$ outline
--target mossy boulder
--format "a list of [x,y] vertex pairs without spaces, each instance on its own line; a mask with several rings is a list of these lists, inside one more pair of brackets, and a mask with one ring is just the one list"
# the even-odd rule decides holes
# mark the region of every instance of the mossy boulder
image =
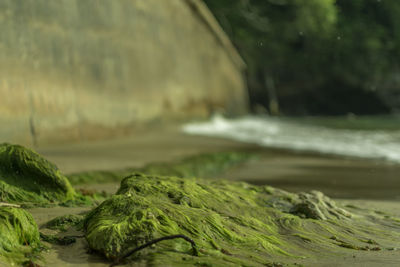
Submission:
[[58,202],[70,200],[74,198],[75,193],[67,178],[61,174],[57,167],[52,163],[45,159],[35,152],[27,148],[21,146],[4,143],[0,145],[0,200],[10,202]]
[[27,260],[28,256],[35,254],[40,246],[40,241],[38,227],[31,214],[21,208],[11,207],[4,207],[0,206],[0,265],[3,261],[3,265],[7,262],[9,264],[15,263],[19,264]]
[[[121,186],[117,194],[104,202],[88,215],[84,223],[84,227],[89,244],[92,249],[99,251],[111,259],[117,259],[131,248],[138,246],[152,239],[169,235],[182,234],[194,239],[198,246],[202,248],[202,253],[211,256],[214,261],[222,263],[225,255],[233,253],[246,254],[257,258],[260,250],[266,253],[274,253],[285,255],[290,254],[282,249],[286,242],[275,238],[278,228],[271,222],[267,209],[260,212],[256,188],[243,183],[230,184],[226,182],[172,177],[152,176],[141,174],[135,174],[122,181]],[[172,249],[180,252],[182,256],[187,256],[191,258],[191,245],[183,240],[165,241],[166,246],[171,245]],[[172,265],[182,261],[180,256],[174,264],[173,256],[167,260]],[[242,259],[232,258],[232,262],[241,263]]]
[[[170,240],[135,254],[138,260],[161,266],[197,265],[202,266],[220,266],[224,265],[263,266],[271,259],[293,259],[310,255],[317,250],[320,255],[343,249],[342,244],[354,244],[354,247],[361,247],[360,240],[367,240],[373,238],[370,233],[379,232],[380,238],[393,239],[393,232],[381,230],[375,232],[378,219],[367,221],[369,217],[355,216],[343,209],[343,217],[341,212],[342,208],[327,199],[322,195],[312,193],[307,197],[263,186],[255,186],[244,183],[206,179],[153,176],[141,174],[133,174],[122,181],[119,191],[88,214],[84,222],[84,231],[90,247],[104,255],[111,260],[119,260],[130,250],[154,239],[179,234],[184,235],[194,240],[200,252],[200,257],[193,256],[191,245],[182,239]],[[313,205],[304,211],[294,209],[308,201],[314,203],[320,212],[313,212]],[[332,210],[333,217],[326,215]],[[395,238],[398,242],[400,233]],[[336,241],[330,238],[336,236]],[[274,207],[271,203],[277,203]]]

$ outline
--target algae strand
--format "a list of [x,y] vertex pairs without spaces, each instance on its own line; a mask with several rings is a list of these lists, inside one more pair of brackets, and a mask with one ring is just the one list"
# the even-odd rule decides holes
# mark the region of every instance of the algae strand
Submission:
[[135,253],[139,251],[152,245],[165,240],[169,240],[179,238],[183,239],[190,243],[192,247],[192,250],[193,256],[199,256],[199,253],[195,242],[190,238],[184,235],[180,234],[176,235],[165,236],[160,238],[154,239],[138,247],[137,247],[130,251],[125,254],[110,266],[115,266],[117,265],[123,260],[129,257]]
[[69,245],[75,243],[77,238],[84,238],[84,236],[83,235],[79,235],[65,236],[61,237],[54,235],[47,235],[43,233],[40,233],[40,236],[41,240],[42,240],[49,243],[64,246]]

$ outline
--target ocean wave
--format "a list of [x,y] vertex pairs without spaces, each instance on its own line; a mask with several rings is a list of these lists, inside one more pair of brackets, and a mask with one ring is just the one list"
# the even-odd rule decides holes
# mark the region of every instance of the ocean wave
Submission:
[[278,118],[249,116],[235,119],[228,119],[216,114],[210,121],[204,122],[187,124],[183,126],[183,131],[188,134],[212,136],[232,139],[238,141],[258,144],[266,147],[281,148],[299,151],[310,151],[328,154],[366,158],[377,159],[383,159],[395,162],[400,163],[400,131],[370,130],[335,129],[307,124],[292,121],[282,120]]

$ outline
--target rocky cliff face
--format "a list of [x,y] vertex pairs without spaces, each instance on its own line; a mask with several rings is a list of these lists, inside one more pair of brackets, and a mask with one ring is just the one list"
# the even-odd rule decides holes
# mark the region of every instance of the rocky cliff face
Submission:
[[79,0],[59,1],[33,0],[29,1],[1,0],[0,5],[0,101],[0,138],[7,141],[31,142],[35,140],[41,142],[49,136],[57,137],[61,129],[68,130],[68,138],[80,138],[89,126],[113,129],[161,118],[178,118],[203,117],[216,110],[222,109],[230,113],[240,113],[245,111],[247,98],[242,73],[244,65],[202,2],[197,0],[129,0],[116,1],[104,0]]

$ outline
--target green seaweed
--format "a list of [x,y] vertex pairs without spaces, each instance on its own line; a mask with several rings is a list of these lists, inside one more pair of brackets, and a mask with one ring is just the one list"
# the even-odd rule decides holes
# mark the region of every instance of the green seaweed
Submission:
[[[381,248],[377,246],[373,247],[367,246],[361,246],[350,243],[349,242],[338,239],[336,236],[332,236],[330,239],[335,241],[337,242],[336,245],[337,245],[344,248],[356,250],[371,251],[378,251],[382,250]],[[371,240],[363,241],[365,240],[360,240],[360,241],[371,244],[378,245],[376,242],[370,239]]]
[[93,184],[97,183],[96,184],[116,182],[120,182],[123,178],[127,176],[131,173],[131,169],[121,169],[123,170],[118,170],[108,171],[104,170],[92,171],[88,171],[76,173],[68,175],[68,178],[72,185],[77,186],[75,185]]
[[233,152],[220,152],[216,153],[201,154],[187,157],[179,161],[170,163],[151,163],[141,168],[129,168],[120,170],[108,171],[89,171],[68,175],[71,184],[76,185],[94,183],[119,182],[125,177],[133,173],[137,172],[155,175],[164,175],[182,177],[209,177],[220,173],[236,165],[244,162],[254,156],[248,153]]
[[36,193],[25,190],[22,188],[16,186],[10,185],[0,180],[0,201],[12,202],[17,203],[26,203],[24,202],[40,204],[44,205],[44,204],[48,203],[48,200],[43,196],[39,195]]
[[85,195],[78,191],[76,194],[74,199],[58,203],[59,206],[69,207],[86,206],[92,206],[100,204],[100,203],[106,199],[105,195],[96,193],[92,195]]
[[[313,255],[313,251],[317,250],[321,253],[329,253],[333,250],[346,247],[363,248],[357,245],[361,240],[369,240],[373,230],[381,237],[398,241],[400,235],[388,230],[375,231],[374,221],[367,221],[368,217],[357,216],[346,211],[321,193],[317,192],[294,194],[269,187],[263,187],[229,181],[193,178],[184,178],[142,174],[138,173],[124,179],[117,193],[90,212],[85,219],[83,228],[90,248],[101,253],[111,260],[118,260],[129,251],[154,239],[172,235],[184,235],[192,239],[196,243],[200,253],[198,257],[192,256],[190,245],[180,240],[170,240],[156,245],[151,249],[143,250],[132,256],[130,260],[139,260],[155,265],[181,266],[186,265],[219,266],[223,265],[263,266],[269,258],[280,259],[294,259]],[[307,213],[320,214],[314,218],[292,214],[292,208],[304,202],[313,204],[307,208]],[[272,207],[277,199],[285,204]],[[329,238],[333,235],[338,236],[338,241],[333,242]],[[310,212],[314,207],[319,213]],[[312,245],[312,250],[307,248]]]
[[31,150],[18,145],[13,145],[5,143],[0,145],[0,200],[3,201],[18,203],[29,202],[38,203],[61,202],[74,199],[75,193],[67,178],[60,173],[56,166],[42,157],[38,154]]
[[9,207],[0,207],[0,262],[11,264],[20,264],[28,260],[38,253],[41,247],[40,243],[38,227],[33,218],[28,212],[21,208]]
[[77,215],[71,214],[73,215],[67,215],[59,216],[53,219],[46,223],[45,227],[49,229],[62,231],[66,231],[69,227],[77,226],[83,221],[84,217],[83,215]]
[[312,242],[312,239],[308,237],[298,233],[293,234],[294,237],[298,237],[299,238],[303,241],[308,242]]
[[[117,259],[130,248],[136,247],[152,239],[175,234],[183,234],[193,239],[202,249],[202,255],[212,255],[212,262],[208,256],[204,260],[211,263],[218,258],[222,263],[227,255],[221,252],[222,248],[234,249],[238,253],[257,258],[257,250],[272,254],[291,255],[283,249],[287,244],[283,241],[276,238],[277,229],[269,222],[266,210],[260,209],[253,198],[242,200],[238,199],[238,195],[247,195],[248,185],[243,183],[231,185],[217,181],[212,181],[196,179],[184,179],[176,177],[156,177],[141,174],[137,174],[123,180],[120,189],[117,194],[104,202],[87,216],[84,225],[87,239],[92,249],[100,251],[110,259]],[[189,255],[190,245],[178,240],[166,242],[185,255]],[[238,257],[231,257],[232,263],[245,263]],[[160,247],[167,246],[161,243]]]
[[40,239],[51,244],[60,245],[64,246],[72,244],[76,242],[76,240],[77,236],[68,236],[60,237],[56,235],[48,235],[41,233],[40,234]]
[[244,162],[253,157],[250,153],[230,152],[219,152],[217,153],[212,153],[196,155],[185,158],[175,163],[155,163],[149,164],[142,168],[136,171],[137,172],[154,175],[185,177],[200,177],[204,178],[216,175],[236,165]]

